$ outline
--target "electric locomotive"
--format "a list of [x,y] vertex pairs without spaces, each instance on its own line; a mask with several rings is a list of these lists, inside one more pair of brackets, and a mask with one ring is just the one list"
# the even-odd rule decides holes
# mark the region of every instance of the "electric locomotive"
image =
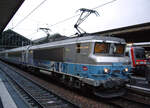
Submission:
[[56,80],[64,83],[72,87],[79,88],[90,88],[95,95],[106,98],[110,98],[115,97],[122,96],[125,92],[123,88],[125,84],[129,82],[130,78],[130,74],[131,68],[129,57],[125,56],[125,52],[126,42],[122,39],[114,37],[110,37],[93,35],[86,35],[88,36],[71,38],[63,40],[51,42],[43,44],[23,47],[4,51],[0,52],[0,56],[3,60],[11,62],[30,69],[34,69],[38,72],[43,73],[50,76]]

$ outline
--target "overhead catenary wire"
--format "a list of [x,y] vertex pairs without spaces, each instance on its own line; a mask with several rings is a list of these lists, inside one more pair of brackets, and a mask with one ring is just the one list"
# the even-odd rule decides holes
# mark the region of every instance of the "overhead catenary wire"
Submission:
[[26,36],[31,36],[39,32],[37,31],[35,32],[34,32]]
[[[47,1],[48,0],[43,0],[40,4],[35,7],[30,13],[17,23],[12,29],[16,28],[18,25],[19,25],[25,20],[37,9],[43,4],[45,4],[43,3]],[[51,25],[50,27],[63,23],[76,17],[80,15],[81,14],[77,14],[77,15],[72,16],[63,20],[57,22]],[[111,1],[110,1],[100,5],[93,8],[91,9],[95,10],[106,5],[114,2],[118,0],[113,0]]]
[[[40,4],[35,7],[32,11],[21,20],[11,29],[13,29],[17,27],[19,25],[25,20],[35,11],[43,4],[48,0],[43,0]],[[77,15],[72,16],[65,19],[57,22],[49,26],[52,27],[65,22],[74,18],[80,15],[81,14],[77,14]],[[95,10],[106,5],[114,2],[118,0],[113,0],[111,1],[110,1],[100,5],[93,8],[91,9]],[[35,34],[35,32],[33,33],[31,34]],[[38,32],[36,32],[36,33],[37,33]]]
[[[61,23],[63,23],[76,17],[80,15],[81,14],[76,14],[78,15],[75,15],[71,17],[65,19],[57,22],[56,23],[51,25],[50,27],[57,25]],[[113,0],[111,1],[110,1],[100,5],[93,8],[91,9],[94,10],[95,10],[106,5],[114,2],[118,0]]]
[[40,2],[40,4],[39,4],[28,14],[15,25],[12,29],[13,29],[15,28],[19,25],[25,20],[35,11],[43,4],[48,0],[42,0],[44,1]]
[[100,5],[93,8],[91,9],[96,10],[98,8],[102,7],[106,5],[114,2],[118,0],[113,0],[111,1],[110,1]]

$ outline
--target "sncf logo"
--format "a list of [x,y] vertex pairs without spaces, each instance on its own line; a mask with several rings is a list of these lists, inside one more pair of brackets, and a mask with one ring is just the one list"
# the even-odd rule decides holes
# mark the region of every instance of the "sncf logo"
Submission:
[[87,71],[88,69],[89,68],[85,66],[81,67],[83,68],[83,71]]

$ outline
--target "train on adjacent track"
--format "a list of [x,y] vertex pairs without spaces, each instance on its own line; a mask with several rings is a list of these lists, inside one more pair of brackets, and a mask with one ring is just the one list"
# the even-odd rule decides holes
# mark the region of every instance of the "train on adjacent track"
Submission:
[[125,56],[125,52],[126,44],[125,40],[120,38],[103,36],[93,35],[85,35],[87,36],[70,38],[64,40],[56,41],[38,45],[30,45],[18,48],[2,51],[0,53],[0,58],[5,61],[24,67],[28,69],[33,69],[37,72],[43,73],[50,76],[56,80],[61,82],[72,87],[79,88],[87,88],[91,90],[95,95],[106,98],[110,98],[115,97],[122,96],[125,92],[123,88],[128,81],[129,83],[130,77],[131,66],[129,57]]
[[128,46],[126,49],[126,56],[129,56],[131,61],[132,70],[133,74],[145,76],[146,72],[148,71],[148,67],[146,66],[150,63],[149,62],[146,58],[145,53],[145,49],[141,47],[135,46]]

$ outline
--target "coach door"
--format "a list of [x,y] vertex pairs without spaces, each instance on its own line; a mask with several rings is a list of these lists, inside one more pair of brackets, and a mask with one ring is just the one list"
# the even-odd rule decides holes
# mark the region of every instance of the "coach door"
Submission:
[[28,50],[27,59],[28,57],[28,62],[29,64],[33,64],[33,50]]
[[22,62],[25,63],[26,61],[26,56],[25,51],[22,51]]

